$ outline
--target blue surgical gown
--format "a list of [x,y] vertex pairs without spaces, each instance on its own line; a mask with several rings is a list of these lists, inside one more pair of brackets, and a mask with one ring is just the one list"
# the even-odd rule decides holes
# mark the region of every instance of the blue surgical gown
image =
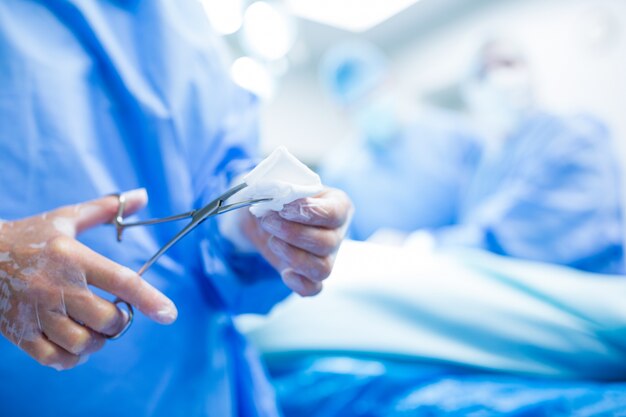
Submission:
[[352,237],[358,240],[366,239],[378,229],[387,228],[408,232],[423,229],[431,231],[441,245],[459,245],[480,248],[502,255],[569,266],[586,271],[613,274],[624,273],[623,219],[620,174],[608,129],[602,122],[588,115],[558,116],[539,111],[529,113],[507,137],[498,153],[486,155],[481,137],[468,123],[453,117],[429,115],[407,128],[385,149],[375,149],[362,145],[348,145],[323,165],[321,174],[326,183],[344,189],[354,201],[355,213],[352,225]]
[[569,266],[585,271],[612,274],[624,274],[624,230],[621,195],[620,173],[608,130],[605,125],[594,117],[587,115],[558,116],[538,111],[528,114],[509,135],[497,155],[481,157],[460,200],[457,226],[437,231],[438,238],[443,244],[462,245],[482,248],[502,255]]
[[[2,0],[0,10],[0,218],[15,219],[119,191],[146,187],[151,201],[139,217],[157,217],[187,211],[202,205],[225,190],[232,178],[252,166],[257,143],[256,99],[233,86],[224,68],[222,47],[211,33],[200,2],[193,0],[40,1]],[[161,326],[138,314],[130,331],[119,340],[110,342],[84,365],[62,372],[41,366],[3,338],[0,342],[0,416],[277,416],[274,397],[256,353],[234,327],[233,316],[243,312],[264,313],[288,293],[275,272],[259,257],[237,253],[228,241],[220,237],[215,223],[209,221],[174,247],[144,276],[178,305],[179,318],[172,326]],[[181,227],[180,223],[128,230],[122,243],[117,243],[111,226],[100,226],[80,236],[85,244],[119,263],[137,269]]]
[[409,125],[399,127],[383,146],[377,146],[362,138],[357,141],[346,141],[329,154],[320,167],[320,174],[324,182],[347,192],[354,204],[355,210],[350,227],[350,237],[357,240],[365,240],[379,229],[392,229],[408,232],[424,228],[438,228],[455,224],[462,191],[475,165],[478,154],[475,137],[466,133],[457,118],[445,113],[429,111],[427,115]]

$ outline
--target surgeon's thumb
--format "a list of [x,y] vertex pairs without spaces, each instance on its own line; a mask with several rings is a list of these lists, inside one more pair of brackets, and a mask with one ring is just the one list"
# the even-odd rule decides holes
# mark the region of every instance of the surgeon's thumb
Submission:
[[[85,230],[104,223],[110,223],[117,215],[120,202],[118,195],[111,195],[71,206],[67,206],[59,209],[54,213],[57,217],[62,217],[72,223],[74,233],[78,234]],[[145,188],[140,188],[123,193],[126,203],[125,202],[124,216],[129,215],[143,208],[147,204],[148,198]]]

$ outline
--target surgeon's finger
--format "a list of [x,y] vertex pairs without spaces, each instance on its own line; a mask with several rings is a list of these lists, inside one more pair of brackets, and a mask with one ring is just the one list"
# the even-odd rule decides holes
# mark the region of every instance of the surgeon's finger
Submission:
[[[119,207],[119,198],[116,196],[107,196],[102,198],[83,203],[79,205],[79,211],[76,220],[77,233],[98,225],[111,222],[117,214]],[[124,215],[129,215],[141,209],[147,204],[148,198],[145,188],[141,188],[124,193],[125,203]]]
[[[63,220],[63,228],[67,234],[80,233],[85,230],[98,225],[111,222],[117,214],[119,206],[119,196],[111,195],[100,198],[75,205],[65,206],[48,213],[51,217]],[[124,193],[125,205],[124,215],[129,215],[139,210],[145,206],[147,202],[147,194],[145,189],[141,188]]]
[[308,225],[323,227],[332,229],[338,228],[347,223],[352,210],[352,205],[346,194],[342,191],[335,189],[329,188],[317,196],[300,199],[285,205],[279,214],[284,219]]
[[281,260],[284,265],[290,267],[295,272],[313,281],[320,282],[325,279],[331,274],[334,258],[330,256],[324,257],[319,257],[289,244],[272,235],[268,241],[268,246],[273,253]]
[[51,367],[57,370],[69,369],[77,365],[81,361],[80,357],[69,352],[45,338],[41,333],[32,340],[26,340],[21,342],[19,346],[23,350],[36,360],[42,365]]
[[267,232],[296,247],[304,250],[321,257],[325,257],[335,252],[338,248],[343,238],[343,232],[339,229],[329,229],[321,227],[310,226],[286,220],[280,216],[275,212],[270,212],[260,220],[261,227]]
[[58,312],[45,312],[40,315],[41,330],[49,340],[72,354],[80,356],[90,354],[98,350],[104,345],[105,341],[104,337],[80,325],[68,317]]
[[169,324],[176,320],[177,314],[176,308],[172,301],[145,281],[139,275],[128,268],[122,266],[93,251],[72,238],[59,237],[54,239],[49,246],[56,256],[71,262],[78,262],[86,276],[87,283],[110,293],[135,306],[146,315],[155,321],[162,324]]
[[82,323],[87,327],[100,334],[108,336],[112,336],[121,332],[126,325],[129,318],[127,313],[120,309],[114,304],[88,291],[84,291],[79,294],[65,297],[65,306],[67,315],[76,321]]
[[130,269],[123,267],[98,254],[93,253],[94,259],[86,269],[88,283],[106,291],[135,306],[143,313],[155,321],[162,324],[169,324],[175,321],[177,317],[177,310],[173,302]]
[[317,295],[323,289],[323,284],[320,282],[313,281],[297,273],[291,269],[285,269],[281,274],[282,279],[286,286],[292,290],[300,295],[305,297]]

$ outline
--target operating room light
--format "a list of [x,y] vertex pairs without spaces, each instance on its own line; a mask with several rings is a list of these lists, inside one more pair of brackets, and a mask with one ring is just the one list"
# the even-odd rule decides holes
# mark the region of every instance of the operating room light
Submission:
[[264,99],[270,99],[273,95],[275,88],[275,82],[267,67],[258,61],[250,57],[244,56],[235,60],[231,66],[230,73],[233,80],[236,84]]
[[353,32],[363,32],[381,23],[417,2],[419,0],[286,0],[287,5],[293,14],[302,18],[336,27]]
[[263,1],[258,1],[253,3],[246,9],[243,22],[242,37],[243,46],[252,54],[262,59],[270,61],[279,59],[285,56],[291,48],[295,40],[295,27],[290,17],[282,7],[276,3],[272,3]]
[[230,0],[226,1],[222,0],[200,0],[203,6],[210,23],[214,30],[220,34],[225,35],[229,35],[235,33],[241,28],[243,20],[243,0]]

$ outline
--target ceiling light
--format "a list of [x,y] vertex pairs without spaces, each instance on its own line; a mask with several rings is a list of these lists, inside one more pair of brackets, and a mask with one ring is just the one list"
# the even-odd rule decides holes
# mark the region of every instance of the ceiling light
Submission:
[[273,96],[275,88],[275,82],[267,67],[258,61],[250,57],[244,56],[235,60],[231,66],[230,73],[233,80],[236,84],[264,99],[269,99]]
[[242,35],[242,40],[244,48],[251,54],[265,60],[276,60],[285,56],[289,51],[293,45],[295,40],[295,27],[293,21],[284,8],[277,4],[263,1],[258,1],[251,4],[246,10],[244,16]]
[[216,32],[223,35],[229,35],[238,31],[242,27],[243,11],[243,0],[230,0],[226,1],[222,0],[200,0],[203,6],[210,23]]
[[354,32],[363,32],[381,23],[417,2],[419,0],[286,0],[287,5],[293,14],[303,18]]

